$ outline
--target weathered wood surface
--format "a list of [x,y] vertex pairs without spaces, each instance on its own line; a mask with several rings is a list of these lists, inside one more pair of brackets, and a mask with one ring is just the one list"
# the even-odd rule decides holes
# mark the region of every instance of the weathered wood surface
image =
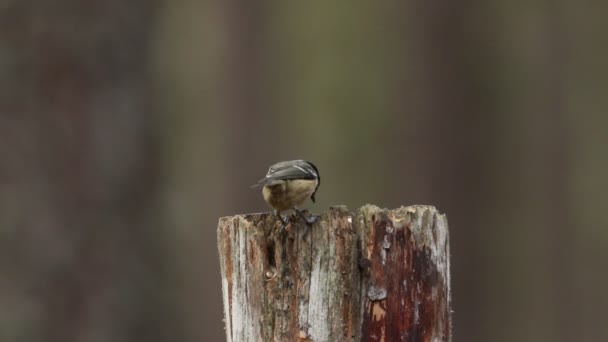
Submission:
[[231,342],[264,341],[308,341],[323,342],[346,341],[450,341],[451,331],[450,301],[449,246],[447,219],[430,206],[412,206],[389,210],[367,205],[352,213],[343,207],[334,207],[322,215],[312,227],[308,228],[301,218],[295,219],[283,230],[276,217],[269,213],[242,215],[221,218],[218,227],[218,237],[227,340]]

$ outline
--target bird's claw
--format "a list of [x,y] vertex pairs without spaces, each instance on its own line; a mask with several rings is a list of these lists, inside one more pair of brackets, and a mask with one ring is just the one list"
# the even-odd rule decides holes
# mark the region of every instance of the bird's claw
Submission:
[[309,225],[312,225],[317,221],[318,217],[317,215],[312,214],[308,217],[304,217],[305,222]]
[[317,216],[313,214],[311,214],[307,217],[302,211],[295,209],[296,213],[301,217],[303,218],[305,222],[309,225],[313,225],[317,220]]
[[[304,212],[297,209],[294,209],[296,215],[301,217],[306,223],[307,224],[306,228],[306,232],[308,230],[308,226],[312,226],[318,219],[318,216],[313,214],[308,215],[308,216],[303,213]],[[281,223],[281,227],[284,231],[289,223],[289,216],[284,216],[279,213],[281,212],[275,211],[275,214]]]
[[281,212],[275,211],[275,214],[278,218],[282,225],[281,226],[284,231],[289,223],[288,219],[283,217],[280,213]]

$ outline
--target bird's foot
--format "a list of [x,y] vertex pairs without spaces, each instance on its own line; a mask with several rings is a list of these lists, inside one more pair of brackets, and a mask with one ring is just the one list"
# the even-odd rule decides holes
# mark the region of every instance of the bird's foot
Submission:
[[304,220],[309,226],[314,224],[317,220],[318,217],[317,216],[313,214],[309,214],[308,218],[302,211],[301,211],[297,209],[294,209],[297,214],[302,218],[304,219]]
[[275,210],[275,214],[278,218],[282,225],[281,227],[284,231],[289,223],[289,222],[287,217],[283,217],[280,213],[279,211]]

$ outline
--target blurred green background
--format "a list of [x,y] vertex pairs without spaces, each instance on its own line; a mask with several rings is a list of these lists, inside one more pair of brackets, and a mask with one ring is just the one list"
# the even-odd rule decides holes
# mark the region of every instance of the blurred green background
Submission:
[[390,208],[411,204],[432,204],[448,215],[451,235],[454,341],[608,341],[606,317],[608,278],[608,216],[606,212],[608,149],[608,1],[434,1],[416,0],[379,2],[185,1],[30,1],[0,0],[0,341],[224,341],[219,272],[215,230],[219,216],[268,210],[258,190],[249,189],[275,161],[303,158],[315,162],[324,178],[312,211],[322,212],[332,205],[345,204],[354,209],[368,202]]

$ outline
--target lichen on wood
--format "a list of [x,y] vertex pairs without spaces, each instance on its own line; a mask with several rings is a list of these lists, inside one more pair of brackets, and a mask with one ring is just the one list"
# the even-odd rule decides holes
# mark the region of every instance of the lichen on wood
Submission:
[[447,219],[430,206],[412,206],[389,210],[367,205],[352,213],[344,207],[333,207],[321,216],[311,228],[302,219],[294,217],[284,229],[274,215],[265,213],[220,218],[218,229],[218,237],[227,338],[228,342],[257,341],[449,341],[451,332],[450,311],[449,247]]

